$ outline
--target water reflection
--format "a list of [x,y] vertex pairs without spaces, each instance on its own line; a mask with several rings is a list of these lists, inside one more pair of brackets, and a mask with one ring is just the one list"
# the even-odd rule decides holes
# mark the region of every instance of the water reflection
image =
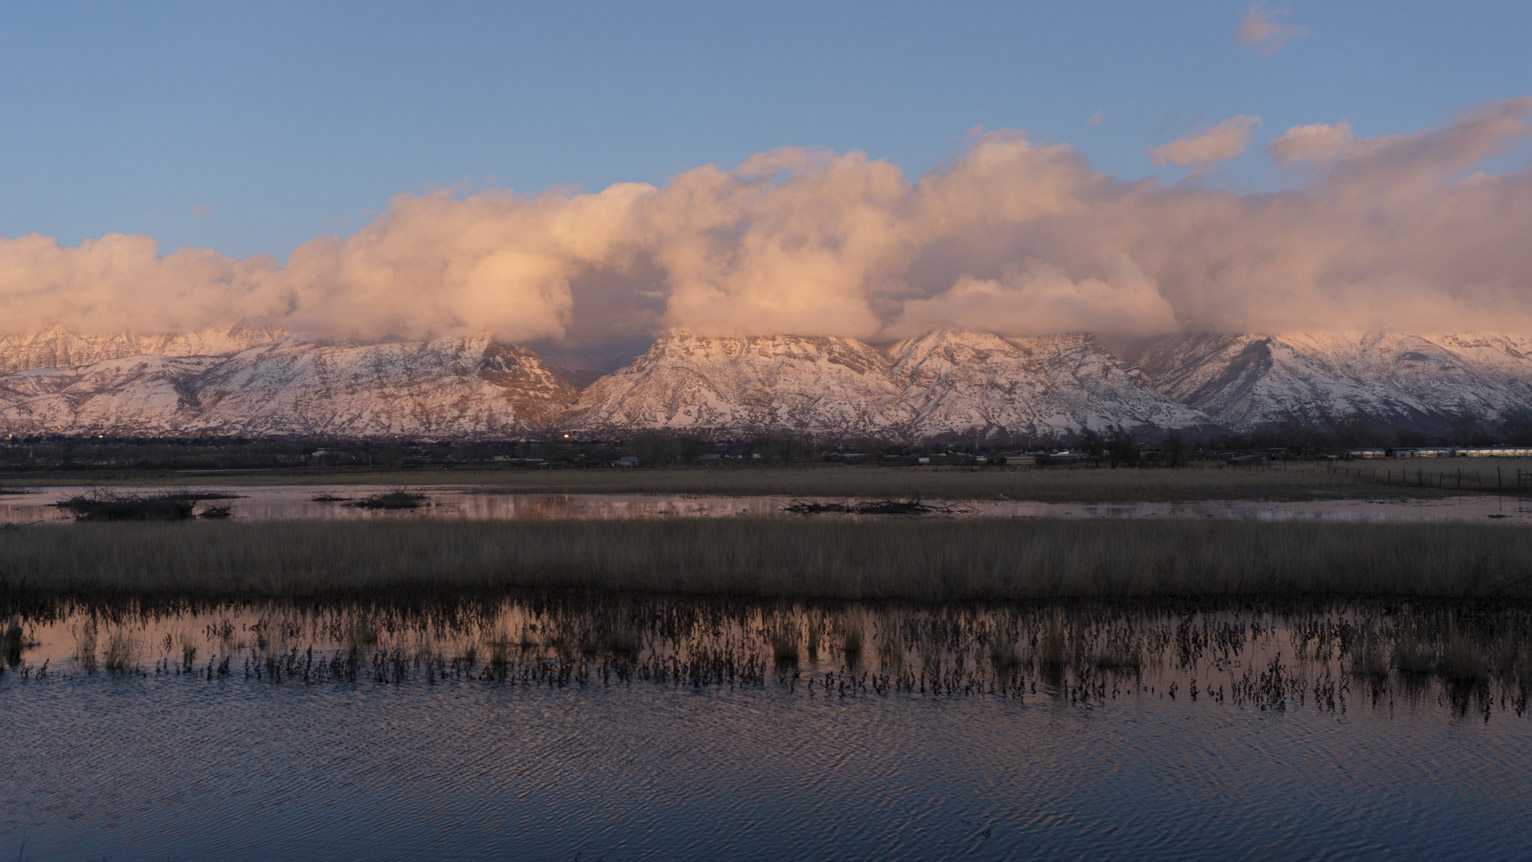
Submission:
[[648,684],[695,689],[763,688],[795,696],[849,699],[891,696],[1053,698],[1079,704],[1148,698],[1223,703],[1259,710],[1307,709],[1342,715],[1361,710],[1417,709],[1461,716],[1525,715],[1532,682],[1532,611],[1520,608],[1375,602],[1305,606],[1225,605],[911,606],[895,604],[805,604],[554,593],[407,606],[344,604],[137,605],[50,605],[26,610],[0,640],[0,667],[21,682],[84,681],[99,674],[314,684],[492,683],[524,687],[579,688]]
[[[394,490],[388,486],[209,486],[193,490],[234,498],[201,502],[198,512],[212,506],[229,506],[234,517],[241,520],[353,520],[379,518],[422,518],[498,520],[709,518],[744,516],[798,517],[783,512],[794,499],[777,496],[726,497],[679,494],[531,494],[490,492],[454,486],[421,486],[413,489],[428,496],[422,508],[404,511],[378,511],[347,506],[350,502]],[[1458,521],[1532,525],[1532,501],[1510,497],[1479,495],[1436,499],[1146,502],[1101,504],[1036,502],[1012,500],[926,501],[933,504],[954,506],[959,517],[1124,519],[1159,518],[1261,520],[1265,521],[1396,522]],[[69,513],[52,505],[59,500],[93,490],[85,487],[61,487],[0,496],[0,524],[69,523]],[[122,494],[155,494],[164,488],[114,488]],[[858,515],[816,515],[822,517],[857,519]]]
[[1176,858],[1374,856],[1515,858],[1528,847],[1532,724],[1526,717],[1531,631],[1528,609],[1442,604],[928,606],[712,601],[563,593],[487,597],[444,604],[44,604],[0,609],[18,615],[17,653],[0,656],[0,858],[678,858]]

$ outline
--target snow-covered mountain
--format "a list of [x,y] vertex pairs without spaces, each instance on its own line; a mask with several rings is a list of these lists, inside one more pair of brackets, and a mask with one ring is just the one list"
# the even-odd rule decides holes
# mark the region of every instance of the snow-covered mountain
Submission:
[[425,437],[517,436],[544,432],[575,398],[575,390],[545,368],[531,351],[499,345],[486,337],[375,344],[330,344],[286,337],[223,356],[180,357],[149,354],[110,359],[74,368],[33,369],[0,377],[0,430],[10,433],[286,435],[368,437],[394,434]]
[[732,432],[781,430],[830,435],[885,434],[904,427],[915,417],[894,377],[888,358],[872,347],[850,338],[789,336],[708,338],[677,330],[665,335],[629,366],[600,378],[585,390],[563,422],[568,427],[589,430],[655,429]]
[[1172,401],[1149,386],[1140,374],[1098,345],[1093,336],[1079,334],[1007,339],[987,333],[942,330],[894,345],[889,351],[905,400],[917,414],[907,433],[915,439],[973,433],[983,437],[1055,437],[1072,435],[1084,429],[1179,429],[1211,425],[1206,416]]
[[915,439],[974,434],[984,439],[1058,436],[1113,427],[1171,429],[1210,424],[1205,416],[1170,401],[1086,335],[1009,339],[983,333],[942,330],[880,350],[854,339],[789,337],[706,338],[679,331],[666,335],[631,365],[592,383],[563,422],[570,427],[591,430],[654,428],[735,433],[772,429],[843,436],[860,434]]
[[81,335],[58,326],[41,334],[0,335],[0,374],[43,368],[73,368],[124,357],[146,355],[175,356],[225,356],[284,337],[281,331],[237,326],[171,335],[139,335],[125,332],[105,335]]
[[1174,335],[1152,341],[1137,358],[1143,373],[1161,392],[1230,428],[1249,430],[1291,421],[1323,428],[1357,415],[1381,426],[1441,430],[1465,418],[1493,423],[1532,416],[1532,337],[1488,334],[1429,336],[1399,333],[1313,333],[1285,335]]
[[617,434],[648,429],[727,435],[782,431],[837,437],[868,436],[913,440],[949,437],[1007,442],[1121,428],[1150,434],[1172,430],[1256,429],[1291,421],[1326,428],[1359,414],[1376,425],[1440,432],[1467,418],[1491,424],[1532,417],[1532,337],[1474,333],[1439,336],[1402,334],[1184,335],[1156,339],[1118,356],[1087,335],[1012,338],[944,329],[881,348],[850,338],[789,336],[712,338],[675,330],[630,363],[578,392],[527,348],[501,345],[486,337],[450,337],[423,342],[337,343],[238,327],[177,336],[82,337],[63,331],[0,340],[0,433],[374,437],[388,435],[440,438],[538,436],[562,429]]

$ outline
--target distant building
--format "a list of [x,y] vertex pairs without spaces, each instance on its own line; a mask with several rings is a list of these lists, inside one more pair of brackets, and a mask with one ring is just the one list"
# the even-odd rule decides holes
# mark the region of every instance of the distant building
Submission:
[[1453,456],[1453,449],[1449,447],[1398,447],[1387,450],[1389,457],[1400,459],[1423,458],[1448,458]]
[[1455,457],[1481,458],[1486,457],[1514,457],[1523,458],[1532,457],[1532,447],[1504,446],[1491,446],[1489,447],[1459,447],[1453,450]]

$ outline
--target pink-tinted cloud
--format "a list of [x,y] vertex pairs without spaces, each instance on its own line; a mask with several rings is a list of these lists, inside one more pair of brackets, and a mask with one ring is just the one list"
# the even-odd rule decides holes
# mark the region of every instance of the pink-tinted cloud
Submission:
[[1190,132],[1174,141],[1153,149],[1150,153],[1155,166],[1173,165],[1181,167],[1206,167],[1232,158],[1247,150],[1253,136],[1253,128],[1261,123],[1260,118],[1252,115],[1238,115],[1205,130]]
[[1277,19],[1290,15],[1290,10],[1286,8],[1270,10],[1252,3],[1236,31],[1235,38],[1238,44],[1256,49],[1265,57],[1270,57],[1281,51],[1290,40],[1310,35],[1307,28],[1282,22]]
[[1328,162],[1348,149],[1354,142],[1349,123],[1343,120],[1335,125],[1319,123],[1292,127],[1281,136],[1268,144],[1266,151],[1279,164],[1292,164],[1311,159],[1320,162]]
[[880,341],[947,324],[1024,335],[1060,329],[1126,333],[1378,328],[1435,331],[1532,327],[1532,171],[1486,174],[1479,163],[1532,138],[1532,98],[1492,102],[1436,127],[1393,136],[1355,138],[1344,123],[1290,129],[1268,147],[1274,160],[1308,166],[1300,187],[1275,193],[1238,194],[1187,181],[1168,188],[1151,179],[1124,181],[1102,173],[1068,145],[1037,145],[1015,131],[980,134],[961,155],[916,178],[862,154],[786,149],[761,154],[734,168],[704,165],[659,184],[619,184],[596,193],[401,196],[349,238],[319,237],[295,249],[284,266],[264,256],[241,260],[190,247],[164,256],[148,237],[113,235],[67,247],[41,235],[0,240],[0,333],[35,331],[58,325],[81,331],[163,333],[245,323],[338,337],[372,338],[486,331],[502,339],[594,342],[681,327],[712,334],[838,334]]

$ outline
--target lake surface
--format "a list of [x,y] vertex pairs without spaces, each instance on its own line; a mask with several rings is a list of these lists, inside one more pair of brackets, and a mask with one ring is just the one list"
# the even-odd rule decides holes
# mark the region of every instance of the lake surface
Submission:
[[993,606],[811,605],[540,594],[436,606],[48,606],[24,608],[22,654],[1,657],[0,858],[510,858],[545,859],[1022,858],[1045,854],[1099,858],[1356,857],[1523,858],[1532,841],[1532,627],[1528,609],[1360,604],[1304,607],[1139,605]]
[[[425,486],[410,489],[430,497],[421,508],[407,511],[380,511],[349,507],[346,503],[394,490],[386,486],[208,486],[187,490],[235,497],[199,503],[198,512],[212,506],[228,506],[236,520],[313,520],[394,518],[481,519],[495,520],[762,517],[802,517],[783,511],[795,498],[775,496],[730,497],[689,495],[492,493],[459,486]],[[1222,501],[1091,504],[997,500],[955,501],[927,500],[932,505],[952,507],[951,517],[1129,519],[1169,518],[1281,521],[1300,520],[1347,522],[1498,521],[1502,523],[1532,525],[1532,500],[1522,497],[1473,495],[1415,500]],[[71,521],[71,514],[52,505],[63,498],[93,492],[87,487],[59,487],[0,496],[0,523],[24,524]],[[115,488],[116,493],[164,494],[165,488]],[[857,518],[862,516],[829,514],[815,517]],[[315,502],[321,496],[341,498],[330,502]]]

